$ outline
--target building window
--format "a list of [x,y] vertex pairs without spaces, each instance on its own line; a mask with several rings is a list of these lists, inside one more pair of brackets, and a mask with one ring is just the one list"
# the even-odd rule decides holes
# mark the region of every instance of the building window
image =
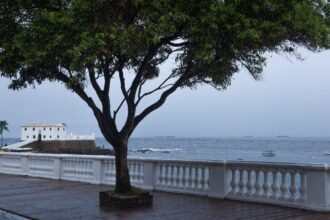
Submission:
[[45,140],[46,136],[46,135],[44,135],[43,137]]
[[59,139],[59,135],[57,135],[58,140]]
[[37,136],[33,135],[33,139],[37,138],[35,137]]
[[51,140],[52,137],[53,136],[49,136]]
[[43,130],[45,131],[46,129],[44,126]]
[[34,128],[31,130],[35,131],[35,128]]
[[24,128],[25,131],[27,131],[27,128]]
[[53,128],[50,128],[50,132],[52,129]]
[[60,129],[61,128],[57,128],[58,132]]
[[27,140],[29,137],[30,136],[27,136]]

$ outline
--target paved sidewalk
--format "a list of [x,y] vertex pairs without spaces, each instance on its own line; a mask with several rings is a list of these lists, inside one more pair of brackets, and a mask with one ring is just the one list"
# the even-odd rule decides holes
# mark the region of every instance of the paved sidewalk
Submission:
[[0,174],[0,208],[24,215],[36,219],[43,219],[48,220],[57,219],[64,220],[85,219],[92,220],[96,219],[133,220],[151,220],[155,219],[160,220],[166,219],[181,220],[212,220],[227,219],[225,220],[242,219],[251,219],[255,220],[276,219],[287,220],[285,219],[302,220],[315,220],[319,219],[330,220],[330,214],[307,211],[276,206],[233,201],[228,200],[212,199],[204,197],[158,192],[154,192],[154,204],[152,208],[120,211],[118,210],[103,210],[99,208],[98,201],[98,192],[109,189],[109,186],[88,184],[84,183],[58,180],[53,180]]

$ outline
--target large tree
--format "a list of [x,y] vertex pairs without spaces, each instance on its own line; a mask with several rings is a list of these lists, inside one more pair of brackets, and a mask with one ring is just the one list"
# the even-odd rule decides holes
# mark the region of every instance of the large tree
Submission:
[[[10,88],[15,90],[39,84],[46,80],[64,83],[66,87],[76,93],[92,109],[104,138],[114,147],[116,160],[116,191],[122,193],[130,191],[131,187],[127,163],[127,146],[128,140],[135,128],[151,113],[163,105],[167,98],[179,88],[194,87],[199,84],[208,84],[218,89],[224,89],[230,84],[233,74],[244,68],[257,80],[265,64],[265,56],[270,52],[296,54],[297,48],[304,47],[315,52],[329,47],[329,4],[324,0],[157,0],[153,1],[147,0],[1,0],[0,7],[0,75],[11,79]],[[172,68],[161,71],[159,67],[170,59]],[[120,111],[125,111],[125,121],[121,126],[117,116]],[[97,97],[93,99],[86,91],[88,85],[95,90]],[[113,97],[122,95],[122,102],[115,104]],[[120,83],[120,89],[114,90],[114,82]],[[147,84],[155,85],[155,81],[160,83],[151,89]],[[148,97],[147,102],[142,102]]]

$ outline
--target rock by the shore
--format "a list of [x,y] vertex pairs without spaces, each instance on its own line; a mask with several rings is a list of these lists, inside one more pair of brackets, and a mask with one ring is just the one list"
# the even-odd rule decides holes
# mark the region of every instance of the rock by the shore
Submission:
[[114,151],[111,149],[107,149],[97,148],[95,144],[94,140],[53,140],[51,141],[37,141],[24,146],[24,148],[31,148],[33,153],[43,153],[66,154],[77,154],[98,155],[114,155]]

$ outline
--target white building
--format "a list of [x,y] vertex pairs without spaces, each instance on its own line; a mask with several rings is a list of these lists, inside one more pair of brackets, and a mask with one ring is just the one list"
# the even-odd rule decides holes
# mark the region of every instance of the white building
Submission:
[[21,126],[21,141],[32,140],[39,140],[37,139],[46,140],[66,140],[67,138],[66,132],[67,128],[67,126],[63,123],[60,123],[56,124],[33,124]]
[[94,134],[90,135],[75,135],[71,133],[71,134],[67,135],[67,127],[65,123],[53,123],[55,124],[49,123],[46,123],[42,124],[33,124],[21,126],[21,141],[39,140],[95,140],[95,136]]

